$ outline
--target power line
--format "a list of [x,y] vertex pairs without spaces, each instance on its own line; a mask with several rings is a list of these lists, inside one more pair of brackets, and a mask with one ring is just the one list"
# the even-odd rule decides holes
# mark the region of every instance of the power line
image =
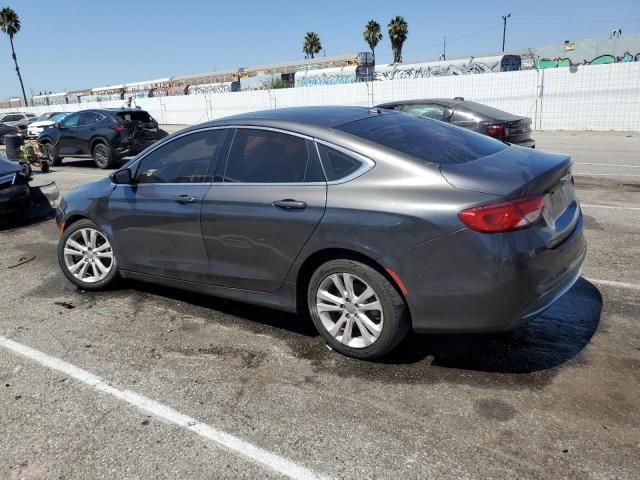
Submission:
[[[452,43],[492,30],[502,26],[502,24],[500,23],[484,29],[474,32],[455,38],[451,40],[447,39],[446,42],[448,44]],[[434,43],[418,48],[410,50],[404,51],[402,53],[410,53],[430,49],[434,49],[441,46],[441,43],[437,42],[439,43]]]
[[640,21],[640,18],[631,18],[633,19],[613,20],[602,20],[580,21],[570,21],[548,22],[512,22],[512,24],[523,25],[555,25],[578,24],[585,24],[608,23],[624,23],[635,22]]

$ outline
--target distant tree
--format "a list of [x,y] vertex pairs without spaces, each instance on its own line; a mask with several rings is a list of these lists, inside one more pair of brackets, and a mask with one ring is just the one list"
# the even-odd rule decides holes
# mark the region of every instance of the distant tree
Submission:
[[305,58],[309,58],[313,59],[322,49],[322,47],[319,36],[314,32],[308,32],[304,38],[303,49],[303,53],[305,53]]
[[14,61],[16,70],[20,83],[23,95],[24,105],[28,105],[25,91],[15,52],[13,40],[14,36],[20,31],[21,25],[20,20],[16,12],[12,9],[8,7],[4,7],[0,12],[0,29],[9,36],[12,52],[12,57]]
[[407,38],[408,32],[408,24],[402,16],[397,16],[388,23],[388,30],[389,38],[391,42],[394,61],[394,63],[402,63],[402,47]]
[[370,20],[366,25],[363,34],[364,39],[370,47],[374,61],[375,61],[375,48],[383,37],[380,24],[374,20]]

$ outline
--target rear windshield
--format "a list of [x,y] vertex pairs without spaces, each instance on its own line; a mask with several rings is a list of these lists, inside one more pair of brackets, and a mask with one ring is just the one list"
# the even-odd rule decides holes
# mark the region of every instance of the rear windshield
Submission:
[[128,111],[122,112],[117,113],[117,117],[123,122],[139,122],[148,123],[152,122],[151,116],[145,111]]
[[380,115],[359,120],[338,126],[337,129],[361,138],[414,157],[423,161],[436,164],[450,164],[463,163],[494,154],[507,148],[505,144],[486,136],[475,133],[459,127],[455,127],[440,121],[400,113]]
[[466,101],[460,105],[472,111],[480,114],[486,117],[498,120],[512,120],[520,118],[520,117],[504,111],[482,104],[471,101]]

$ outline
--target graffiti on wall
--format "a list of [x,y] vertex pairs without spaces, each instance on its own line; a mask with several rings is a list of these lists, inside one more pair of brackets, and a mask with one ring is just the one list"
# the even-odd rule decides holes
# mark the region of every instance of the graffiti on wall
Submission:
[[223,93],[232,91],[232,82],[221,82],[217,83],[213,83],[197,85],[192,85],[188,86],[187,92],[189,95],[196,94],[206,94]]
[[590,60],[585,60],[582,62],[574,63],[568,58],[560,58],[560,57],[551,59],[547,58],[541,58],[537,60],[537,69],[560,68],[582,65],[599,65],[619,63],[627,63],[636,61],[640,61],[640,52],[634,55],[628,51],[618,57],[610,54],[606,54],[600,55]]
[[356,81],[356,66],[346,66],[348,67],[327,68],[323,69],[301,70],[295,73],[295,87],[306,87],[324,85],[335,85],[353,83]]

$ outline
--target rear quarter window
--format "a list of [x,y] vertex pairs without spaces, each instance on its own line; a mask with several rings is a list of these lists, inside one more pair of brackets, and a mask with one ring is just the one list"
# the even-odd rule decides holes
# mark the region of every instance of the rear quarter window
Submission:
[[339,130],[408,155],[422,161],[434,164],[457,164],[471,161],[497,153],[508,147],[504,144],[489,137],[441,122],[426,118],[400,113],[396,114],[385,114],[354,121],[335,128]]

